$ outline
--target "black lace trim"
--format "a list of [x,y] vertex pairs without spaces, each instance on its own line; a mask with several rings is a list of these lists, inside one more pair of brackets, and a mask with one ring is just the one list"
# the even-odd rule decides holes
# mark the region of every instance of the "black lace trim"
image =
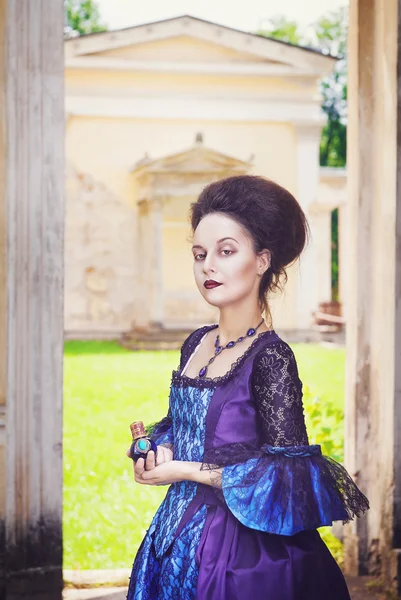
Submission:
[[177,371],[181,371],[184,367],[190,357],[195,349],[197,347],[203,336],[205,334],[209,331],[218,327],[218,324],[212,324],[203,326],[193,331],[186,339],[181,346],[180,363]]
[[212,447],[205,450],[203,460],[199,470],[215,470],[219,468],[245,462],[250,459],[263,457],[265,454],[260,446],[245,442],[232,442],[216,447]]
[[[181,350],[181,359],[179,368],[172,371],[172,384],[179,385],[186,385],[198,388],[213,388],[224,384],[236,375],[236,373],[259,343],[266,338],[277,335],[274,330],[265,331],[260,333],[252,342],[242,355],[232,363],[230,368],[224,375],[212,378],[204,377],[198,377],[192,378],[185,375],[180,375],[187,361],[195,349],[205,333],[219,326],[216,323],[210,326],[206,326],[194,331],[184,343]],[[282,340],[275,340],[271,345],[279,342]]]

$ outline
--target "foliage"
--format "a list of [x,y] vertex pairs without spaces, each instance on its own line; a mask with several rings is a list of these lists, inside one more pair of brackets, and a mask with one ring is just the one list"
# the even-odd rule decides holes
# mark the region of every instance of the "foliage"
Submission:
[[319,529],[319,533],[325,543],[328,547],[331,553],[341,568],[343,566],[344,560],[343,543],[337,538],[333,534],[330,527],[323,527]]
[[313,398],[318,397],[321,403],[332,406],[340,410],[344,410],[345,366],[345,353],[343,348],[329,348],[316,344],[299,343],[291,345],[295,354],[301,379],[304,383],[303,391],[305,404],[309,404]]
[[[329,13],[318,21],[314,28],[318,47],[324,52],[339,57],[332,74],[322,80],[321,84],[322,102],[322,108],[327,117],[327,122],[322,131],[320,150],[320,162],[321,166],[342,167],[346,166],[347,140],[347,74],[348,70],[347,55],[348,15],[348,7],[344,7]],[[332,256],[331,266],[332,276],[332,300],[339,301],[339,264],[338,209],[332,212],[331,226]]]
[[317,49],[324,53],[338,58],[332,73],[321,81],[320,87],[322,98],[322,109],[327,117],[327,122],[322,131],[320,154],[320,165],[338,167],[346,165],[346,132],[347,110],[347,46],[348,8],[344,7],[328,13],[311,26],[305,31],[294,21],[282,16],[277,16],[270,19],[267,29],[257,32],[263,35],[291,43]]
[[[258,33],[286,42],[315,48],[325,53],[338,58],[332,73],[320,81],[320,88],[322,100],[322,110],[327,117],[327,121],[322,130],[320,146],[320,166],[344,167],[346,163],[347,139],[347,52],[348,8],[344,7],[334,11],[330,12],[313,24],[304,32],[297,23],[282,16],[278,16],[271,18],[267,29]],[[338,247],[338,211],[334,211],[332,218],[332,300],[338,301],[339,286]]]
[[[324,455],[328,455],[342,464],[344,455],[344,420],[343,399],[345,363],[345,355],[343,350],[337,349],[323,350],[320,346],[309,344],[299,344],[294,347],[301,379],[309,384],[303,383],[303,397],[306,422],[310,444],[320,444]],[[318,529],[321,536],[339,565],[343,566],[343,543],[333,535],[330,527],[323,527]]]
[[313,396],[310,389],[304,385],[305,413],[305,418],[307,426],[309,438],[311,444],[321,444],[322,454],[330,456],[338,462],[343,462],[344,455],[343,436],[343,431],[344,415],[343,410],[325,402],[318,396]]
[[99,9],[95,1],[96,0],[65,0],[64,4],[65,8],[66,22],[66,35],[70,37],[75,34],[82,35],[92,33],[105,31],[107,29],[106,25],[101,22]]
[[[171,371],[178,364],[178,353],[174,351],[146,352],[130,352],[111,342],[67,342],[65,352],[64,453],[64,568],[87,569],[129,567],[154,514],[165,495],[168,487],[140,486],[133,481],[132,463],[124,454],[130,443],[129,423],[138,418],[148,423],[166,415]],[[344,352],[340,350],[329,350],[316,345],[297,344],[293,346],[297,359],[301,379],[308,382],[308,386],[304,386],[306,415],[309,422],[311,440],[322,444],[324,451],[336,458],[341,457],[342,431],[338,420],[342,404],[342,393],[344,382]],[[341,560],[341,545],[327,527],[319,530],[337,560]]]
[[260,30],[257,34],[272,38],[295,45],[299,45],[301,42],[302,36],[299,25],[296,21],[287,19],[285,16],[277,15],[269,19],[269,25],[267,30]]
[[322,108],[329,120],[323,131],[320,153],[320,164],[324,166],[333,166],[337,167],[346,165],[346,133],[347,111],[347,74],[348,70],[347,57],[348,11],[348,7],[343,7],[335,11],[330,12],[316,23],[314,30],[317,42],[317,47],[326,53],[339,58],[331,75],[324,79],[321,84],[321,90],[323,99]]

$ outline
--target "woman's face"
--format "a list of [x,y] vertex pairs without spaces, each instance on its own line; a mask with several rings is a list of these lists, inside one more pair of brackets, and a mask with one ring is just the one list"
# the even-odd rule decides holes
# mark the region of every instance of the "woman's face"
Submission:
[[201,294],[209,304],[220,308],[243,301],[251,295],[257,303],[260,280],[259,274],[263,274],[271,263],[268,249],[259,254],[255,254],[251,240],[246,230],[234,220],[221,213],[213,213],[204,217],[198,225],[194,233],[192,250],[194,258],[193,268],[196,284]]

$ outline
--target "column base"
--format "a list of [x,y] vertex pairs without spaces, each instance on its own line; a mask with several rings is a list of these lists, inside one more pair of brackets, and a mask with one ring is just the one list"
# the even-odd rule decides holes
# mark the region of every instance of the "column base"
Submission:
[[390,570],[389,568],[390,581],[386,583],[388,583],[389,591],[393,592],[397,597],[401,597],[401,549],[393,549],[390,554]]
[[5,583],[5,600],[62,600],[63,580],[63,576],[61,567],[29,569],[12,573],[7,576]]

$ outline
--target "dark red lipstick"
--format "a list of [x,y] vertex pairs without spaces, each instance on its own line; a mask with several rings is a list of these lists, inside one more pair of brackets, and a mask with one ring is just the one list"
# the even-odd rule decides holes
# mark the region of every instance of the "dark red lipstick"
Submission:
[[207,289],[211,289],[219,286],[222,285],[222,284],[213,280],[206,280],[204,283],[204,287]]

